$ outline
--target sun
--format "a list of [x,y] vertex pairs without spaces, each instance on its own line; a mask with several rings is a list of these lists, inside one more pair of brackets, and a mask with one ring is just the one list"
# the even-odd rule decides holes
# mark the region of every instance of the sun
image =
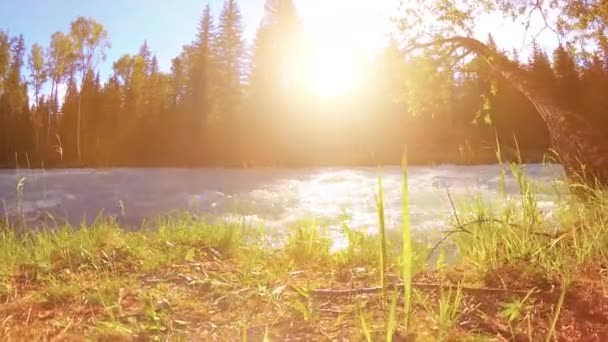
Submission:
[[300,3],[308,36],[310,49],[304,75],[311,89],[320,96],[326,98],[340,97],[348,95],[355,88],[361,84],[361,61],[366,54],[372,54],[378,51],[385,41],[384,32],[388,21],[378,15],[396,0],[307,0]]
[[324,47],[316,46],[308,62],[308,69],[306,73],[309,86],[321,97],[337,97],[346,95],[354,87],[356,80],[357,72],[353,56],[349,48],[344,46],[333,46],[325,45]]

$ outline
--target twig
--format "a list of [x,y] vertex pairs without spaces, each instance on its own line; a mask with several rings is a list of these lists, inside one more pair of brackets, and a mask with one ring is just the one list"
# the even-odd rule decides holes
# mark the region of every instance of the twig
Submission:
[[534,8],[531,8],[528,14],[528,17],[525,28],[522,41],[522,51],[525,46],[526,46],[526,42],[529,28],[530,28],[531,22],[531,18],[536,6],[532,7]]
[[429,252],[427,257],[426,262],[428,262],[435,251],[439,246],[445,242],[448,238],[454,234],[463,232],[471,234],[471,232],[465,229],[460,220],[454,201],[448,186],[444,182],[444,187],[446,188],[446,192],[457,224],[459,225],[456,229],[449,232],[441,239],[437,242]]
[[[446,232],[446,234],[443,238],[439,240],[429,252],[426,260],[428,261],[437,248],[446,241],[448,238],[457,233],[463,233],[472,234],[472,232],[464,228],[469,226],[477,224],[492,223],[498,223],[510,226],[514,228],[523,228],[519,225],[515,224],[496,219],[482,219],[470,222],[464,224],[460,224],[458,216],[455,213],[457,222],[459,225],[454,229],[450,231]],[[448,196],[453,207],[454,205],[450,194],[448,190]],[[455,208],[454,206],[454,212],[456,213]]]
[[[559,43],[561,44],[562,40],[561,41],[561,36],[559,32],[549,24],[546,14],[542,7],[542,0],[537,0],[535,4],[532,8],[530,14],[531,15],[534,10],[538,10],[542,18],[544,23],[544,27],[539,30],[532,40],[534,43],[540,35],[547,29],[551,30],[552,32],[556,34]],[[528,27],[530,24],[530,17],[528,19]]]
[[437,249],[441,245],[446,241],[453,235],[459,233],[471,233],[465,230],[454,230],[449,232],[440,239],[433,247],[429,252],[427,256],[426,262],[428,262],[433,254]]
[[469,50],[456,57],[455,61],[450,65],[450,68],[453,69],[458,63],[464,59],[474,51]]
[[26,321],[26,325],[30,324],[29,323],[32,310],[32,306],[30,305],[27,316]]
[[461,222],[452,196],[450,191],[449,188],[445,182],[444,183],[444,187],[445,187],[448,198],[457,224],[460,226],[461,226]]

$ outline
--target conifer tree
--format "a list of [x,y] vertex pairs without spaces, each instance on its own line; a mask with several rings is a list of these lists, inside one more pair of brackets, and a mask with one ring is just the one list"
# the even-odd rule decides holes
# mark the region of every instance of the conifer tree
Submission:
[[220,15],[218,35],[214,45],[213,54],[217,64],[217,84],[218,114],[222,129],[222,157],[232,160],[236,159],[238,127],[244,96],[242,84],[245,62],[245,42],[243,38],[242,16],[236,0],[226,0]]
[[581,105],[580,100],[580,79],[576,64],[571,49],[567,49],[562,45],[560,44],[553,54],[553,58],[556,81],[556,91],[563,104],[574,110],[579,110]]
[[554,86],[556,79],[550,60],[547,55],[545,51],[542,50],[538,44],[534,43],[532,49],[531,56],[529,62],[529,67],[534,76],[539,80],[545,84],[550,86]]
[[608,89],[608,69],[604,69],[604,64],[600,55],[596,53],[587,60],[585,62],[582,72],[579,92],[583,93],[581,103],[582,101],[583,112],[587,113],[590,122],[597,125],[608,132],[608,98],[606,95],[606,89]]
[[305,93],[300,71],[303,67],[302,60],[306,43],[304,37],[302,24],[294,4],[292,0],[267,0],[265,6],[265,15],[257,31],[254,43],[248,78],[248,93],[250,97],[249,104],[255,115],[249,117],[248,126],[254,127],[254,131],[260,135],[255,138],[258,148],[249,150],[250,155],[263,155],[267,158],[276,159],[279,155],[278,147],[285,146],[285,141],[281,142],[282,137],[291,136],[288,132],[293,128],[301,130],[302,126],[295,124],[295,112],[301,109],[302,98]]
[[243,37],[242,18],[241,13],[236,0],[226,0],[220,16],[218,36],[214,45],[214,55],[218,65],[218,84],[220,88],[222,115],[225,116],[235,115],[242,96],[241,78],[243,74],[245,51],[245,43]]
[[183,143],[184,148],[193,162],[199,163],[208,158],[204,153],[208,146],[213,143],[213,137],[209,135],[208,124],[209,120],[213,115],[216,105],[214,99],[216,94],[217,66],[214,58],[212,48],[216,42],[217,35],[210,7],[208,3],[202,13],[194,42],[184,50],[184,61],[187,65],[188,81],[188,107],[184,119],[184,128],[190,138],[189,143]]
[[67,85],[66,92],[63,98],[63,102],[61,108],[61,114],[59,124],[58,132],[61,142],[61,152],[62,161],[72,163],[76,161],[79,161],[76,148],[77,142],[76,133],[79,99],[79,92],[75,77],[71,74],[67,80]]

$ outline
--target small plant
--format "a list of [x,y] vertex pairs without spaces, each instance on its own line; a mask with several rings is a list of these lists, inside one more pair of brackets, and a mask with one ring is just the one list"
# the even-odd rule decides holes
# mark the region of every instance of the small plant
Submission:
[[289,234],[285,248],[290,256],[297,262],[308,262],[322,258],[326,258],[330,254],[331,240],[327,233],[320,227],[314,223],[315,222],[298,224],[293,232]]
[[52,277],[47,280],[44,295],[44,299],[47,304],[51,305],[55,305],[67,302],[74,299],[79,294],[81,290],[77,283],[68,284],[58,279]]
[[511,333],[513,338],[515,338],[515,330],[514,332],[513,324],[517,322],[521,319],[522,314],[531,306],[526,304],[529,299],[531,295],[536,291],[536,288],[532,288],[526,295],[523,299],[517,299],[511,302],[501,304],[500,316],[507,320]]
[[106,311],[111,313],[113,309],[117,309],[120,314],[122,310],[120,303],[122,296],[122,284],[120,279],[110,278],[98,280],[98,284],[95,289],[88,292],[88,300],[91,304],[103,306],[106,310]]
[[513,323],[520,319],[521,315],[525,308],[526,301],[533,290],[523,299],[517,299],[512,302],[504,303],[501,306],[502,308],[499,314],[509,322]]
[[460,286],[455,289],[450,286],[447,290],[442,288],[440,292],[438,307],[430,303],[430,298],[426,297],[422,294],[418,294],[418,300],[422,305],[432,321],[434,322],[439,332],[439,340],[443,340],[449,333],[460,316],[463,297],[462,290]]

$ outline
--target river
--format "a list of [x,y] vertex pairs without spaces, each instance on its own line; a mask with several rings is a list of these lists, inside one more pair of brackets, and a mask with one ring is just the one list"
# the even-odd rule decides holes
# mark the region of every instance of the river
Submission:
[[[402,175],[399,166],[381,168],[265,169],[143,169],[125,168],[103,169],[0,170],[0,204],[5,216],[14,217],[19,204],[30,224],[37,224],[49,212],[56,221],[77,224],[84,221],[92,222],[99,213],[115,216],[126,226],[137,227],[144,219],[185,210],[215,219],[243,217],[248,223],[261,224],[279,229],[299,220],[314,218],[338,230],[338,217],[346,217],[350,227],[374,230],[377,226],[375,195],[377,191],[377,177],[381,173],[384,186],[387,228],[396,230],[400,224],[402,207],[401,203]],[[464,166],[443,165],[432,167],[410,167],[408,173],[411,225],[415,232],[437,231],[445,228],[453,214],[447,194],[448,189],[457,204],[476,195],[486,201],[505,202],[500,193],[500,167],[496,165]],[[528,164],[524,166],[527,175],[537,187],[539,207],[549,215],[556,196],[552,183],[563,178],[563,170],[557,165]],[[508,175],[505,187],[511,196],[517,196],[519,189],[513,177]],[[23,197],[17,193],[17,183],[23,178]]]

